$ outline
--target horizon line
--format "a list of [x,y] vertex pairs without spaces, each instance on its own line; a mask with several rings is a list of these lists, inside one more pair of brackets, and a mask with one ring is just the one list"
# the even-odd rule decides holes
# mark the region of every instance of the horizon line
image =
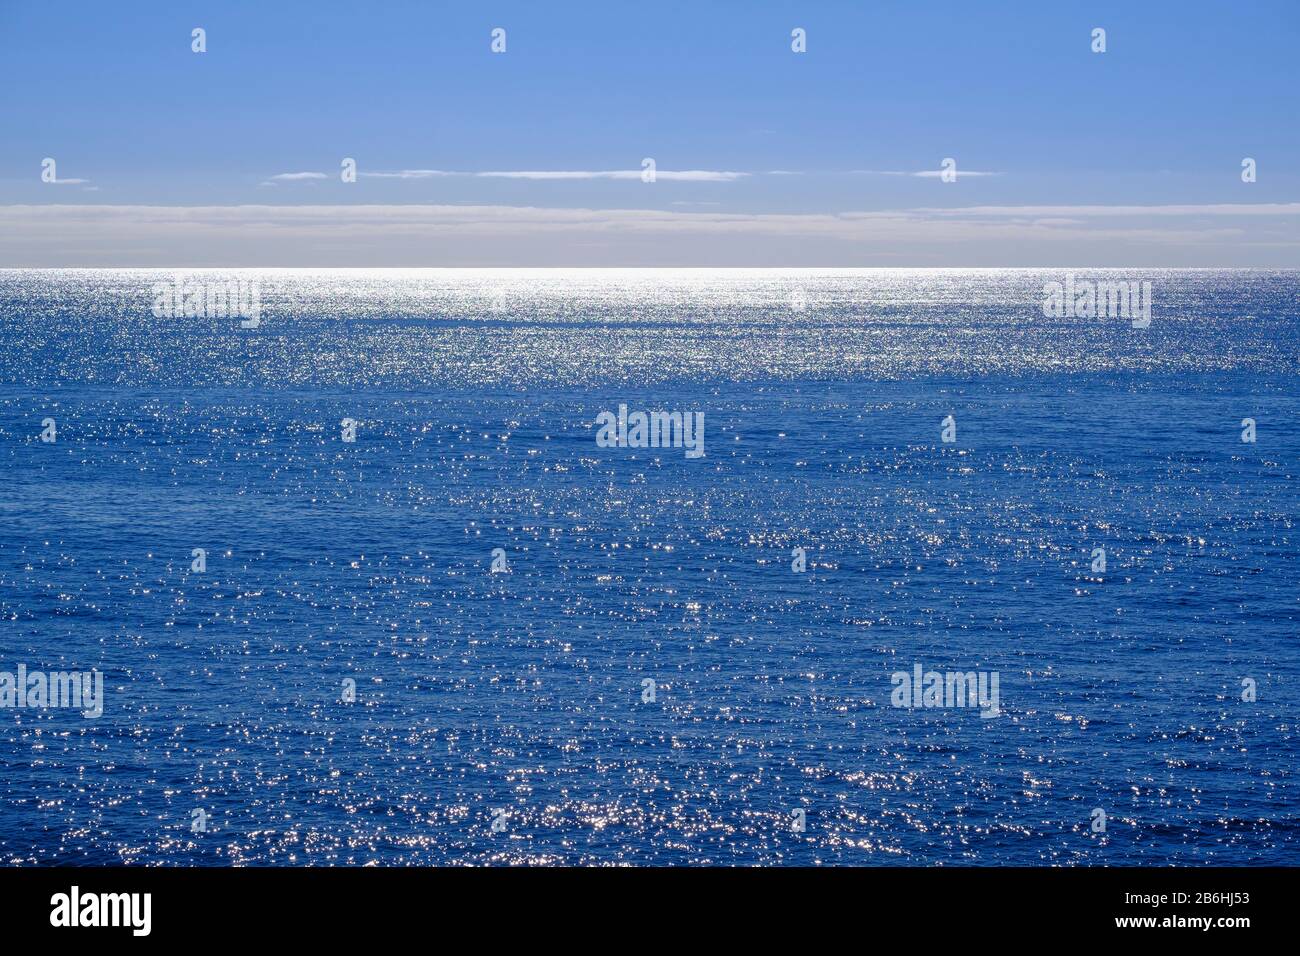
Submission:
[[1236,272],[1300,272],[1300,267],[1236,266],[1169,266],[1147,265],[1097,266],[1084,265],[1066,266],[1041,265],[1029,266],[908,266],[838,265],[831,264],[814,266],[727,265],[723,266],[675,265],[522,265],[342,266],[321,265],[303,266],[253,266],[249,265],[191,266],[0,266],[0,272],[27,271],[122,271],[187,272],[245,270],[280,271],[365,271],[604,271],[793,271],[814,272],[832,269],[854,271],[926,271],[941,272],[964,271],[1083,271]]

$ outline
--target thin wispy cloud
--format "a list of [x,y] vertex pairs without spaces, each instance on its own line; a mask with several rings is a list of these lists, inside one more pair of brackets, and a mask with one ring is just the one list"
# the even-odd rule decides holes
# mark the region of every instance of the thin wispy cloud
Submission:
[[460,174],[450,171],[431,169],[407,169],[409,170],[371,172],[361,171],[359,175],[366,178],[387,179],[415,180],[439,177],[447,177],[467,174]]
[[[475,173],[478,177],[541,180],[593,180],[597,179],[620,180],[641,180],[643,173],[639,170],[578,171],[498,171]],[[702,170],[655,170],[655,176],[657,180],[676,181],[723,182],[731,181],[748,176],[747,172]]]
[[[586,181],[603,180],[640,181],[645,173],[640,169],[614,170],[452,170],[425,168],[393,170],[360,170],[359,177],[384,180],[424,180],[438,178],[471,178],[549,181]],[[773,169],[759,172],[697,169],[677,170],[657,169],[655,175],[656,180],[687,182],[729,182],[753,176],[800,177],[820,174],[803,170]],[[944,174],[942,169],[909,170],[847,170],[848,175],[865,175],[924,178],[939,178]],[[280,173],[269,178],[267,182],[285,182],[323,180],[332,177],[320,172]],[[982,170],[966,170],[959,167],[954,172],[956,178],[1002,176],[1003,172]],[[819,175],[838,175],[824,171]]]
[[[642,180],[643,170],[558,170],[454,171],[430,169],[407,169],[409,170],[361,172],[360,176],[371,178],[416,180],[440,177],[462,177],[531,180]],[[750,176],[748,172],[704,170],[655,170],[656,180],[673,181],[724,182]]]
[[[943,169],[929,169],[913,171],[889,170],[868,170],[856,169],[849,172],[855,175],[870,175],[925,178],[938,178],[945,174]],[[957,167],[952,171],[952,175],[958,179],[968,177],[982,177],[1001,176],[1002,172],[973,170],[968,170]]]

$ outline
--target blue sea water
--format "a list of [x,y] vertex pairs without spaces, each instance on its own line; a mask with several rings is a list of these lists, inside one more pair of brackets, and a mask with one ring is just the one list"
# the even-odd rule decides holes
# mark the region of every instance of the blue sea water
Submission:
[[[192,280],[257,282],[263,316],[255,330],[230,317],[155,318],[153,286],[176,275],[145,270],[3,270],[0,282],[0,670],[101,670],[106,702],[98,720],[67,709],[0,709],[0,860],[12,864],[519,864],[1071,865],[1300,863],[1296,773],[1300,597],[1300,272],[1183,271],[1110,273],[1153,282],[1153,324],[1137,330],[1124,318],[1044,318],[1043,287],[1064,273],[1027,270],[252,270],[185,273]],[[619,407],[704,412],[706,452],[597,447],[595,417]],[[891,706],[891,673],[923,669],[998,672],[1001,712]],[[192,549],[207,550],[206,571],[191,571]],[[39,440],[46,417],[57,421],[56,442]],[[342,441],[342,419],[357,421],[356,442]],[[1257,442],[1242,442],[1244,418],[1256,420]],[[497,547],[511,570],[489,573]],[[957,441],[939,440],[949,414]]]

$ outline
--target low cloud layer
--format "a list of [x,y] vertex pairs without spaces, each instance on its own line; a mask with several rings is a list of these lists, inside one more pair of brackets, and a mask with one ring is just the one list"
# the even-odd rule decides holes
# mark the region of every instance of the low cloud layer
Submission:
[[660,266],[814,266],[837,265],[959,266],[1210,266],[1294,267],[1300,247],[1300,203],[1151,206],[988,206],[808,214],[738,213],[711,209],[583,209],[485,205],[295,205],[179,206],[53,204],[0,206],[0,265],[12,267],[111,266]]

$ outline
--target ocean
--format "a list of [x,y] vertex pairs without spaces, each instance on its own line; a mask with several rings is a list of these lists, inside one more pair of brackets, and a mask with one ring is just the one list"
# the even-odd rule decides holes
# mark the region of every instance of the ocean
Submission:
[[[1300,589],[1300,271],[1078,270],[1070,281],[1150,280],[1150,326],[1120,316],[1044,315],[1045,288],[1066,270],[0,270],[0,671],[101,673],[102,713],[0,697],[0,860],[7,864],[292,865],[1027,865],[1300,864],[1297,767]],[[636,439],[635,414],[661,411],[700,425],[698,456],[662,416],[657,446]],[[979,676],[982,702],[922,691],[932,673]],[[599,416],[621,423],[598,443]]]

